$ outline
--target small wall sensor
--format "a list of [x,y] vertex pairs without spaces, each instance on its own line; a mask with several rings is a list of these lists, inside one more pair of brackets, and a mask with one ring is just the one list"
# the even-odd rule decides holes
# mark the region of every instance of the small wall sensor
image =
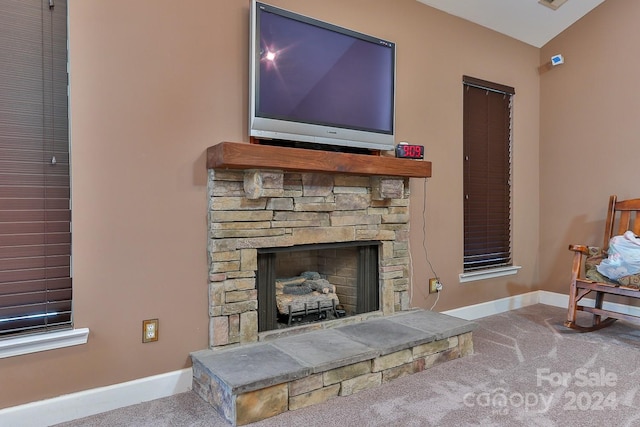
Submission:
[[562,55],[560,54],[558,54],[551,57],[551,64],[552,66],[556,66],[564,63],[564,59]]

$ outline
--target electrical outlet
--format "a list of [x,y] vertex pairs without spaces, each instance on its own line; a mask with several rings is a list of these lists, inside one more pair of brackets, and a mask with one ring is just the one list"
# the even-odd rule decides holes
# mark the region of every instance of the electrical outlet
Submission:
[[158,319],[149,319],[143,321],[142,334],[143,332],[142,341],[144,343],[158,341],[158,329],[159,323]]
[[437,278],[430,278],[429,281],[429,293],[435,293],[442,289],[442,286]]

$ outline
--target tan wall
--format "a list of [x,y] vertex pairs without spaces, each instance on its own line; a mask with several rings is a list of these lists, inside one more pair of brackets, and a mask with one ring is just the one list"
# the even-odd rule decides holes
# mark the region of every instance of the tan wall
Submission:
[[[71,79],[72,136],[74,325],[92,330],[87,345],[0,360],[0,377],[5,387],[0,387],[0,408],[190,367],[189,352],[207,347],[206,182],[205,149],[221,140],[247,141],[248,0],[130,1],[70,0],[69,13]],[[538,195],[539,50],[430,8],[414,0],[275,0],[271,3],[398,42],[397,139],[426,145],[426,157],[433,162],[434,176],[426,182],[426,244],[430,260],[446,286],[435,310],[444,310],[526,292],[537,279]],[[517,276],[460,285],[457,278],[462,262],[462,74],[515,86],[514,170],[514,261],[524,267]],[[415,271],[414,306],[431,307],[435,297],[425,298],[429,272],[422,247],[423,180],[412,180],[412,248]],[[160,321],[160,339],[157,343],[141,344],[141,320],[158,317]]]
[[[399,95],[397,113],[399,139],[424,144],[427,158],[433,162],[433,177],[426,180],[411,180],[412,202],[411,246],[414,268],[414,305],[429,308],[436,298],[428,295],[428,277],[435,277],[427,262],[423,245],[423,235],[428,257],[445,288],[435,308],[440,310],[469,305],[532,291],[531,283],[537,279],[538,221],[538,186],[539,92],[537,71],[539,50],[445,14],[428,10],[428,16],[415,15],[415,26],[402,26],[396,38],[402,53],[412,55],[399,61]],[[463,232],[462,75],[467,75],[514,87],[513,174],[513,243],[514,263],[523,267],[517,275],[460,284],[457,276],[462,272]],[[424,194],[426,194],[426,234],[422,224]]]
[[570,243],[601,245],[609,195],[616,194],[622,199],[640,197],[638,186],[638,153],[640,130],[640,97],[637,89],[640,58],[637,54],[637,42],[640,38],[640,2],[632,0],[606,1],[592,12],[545,46],[541,51],[541,62],[548,61],[552,54],[563,53],[566,63],[541,75],[541,99],[540,186],[541,202],[540,245],[540,282],[543,289],[567,294],[572,254],[566,249]]

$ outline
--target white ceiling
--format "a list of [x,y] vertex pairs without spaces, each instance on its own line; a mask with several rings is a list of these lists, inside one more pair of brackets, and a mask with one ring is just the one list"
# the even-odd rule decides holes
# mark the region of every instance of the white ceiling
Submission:
[[605,0],[569,0],[556,10],[550,8],[538,3],[538,0],[417,0],[420,2],[453,15],[486,27],[539,48],[545,44]]

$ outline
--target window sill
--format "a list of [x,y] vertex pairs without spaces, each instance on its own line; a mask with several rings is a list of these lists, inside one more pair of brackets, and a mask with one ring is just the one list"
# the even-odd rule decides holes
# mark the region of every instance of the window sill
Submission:
[[4,340],[0,340],[0,359],[10,357],[44,351],[83,344],[87,343],[89,332],[88,328],[76,329],[37,334],[8,339]]
[[486,279],[500,277],[510,275],[515,275],[522,266],[510,266],[508,267],[504,267],[484,270],[459,274],[459,282],[462,283],[481,280]]

